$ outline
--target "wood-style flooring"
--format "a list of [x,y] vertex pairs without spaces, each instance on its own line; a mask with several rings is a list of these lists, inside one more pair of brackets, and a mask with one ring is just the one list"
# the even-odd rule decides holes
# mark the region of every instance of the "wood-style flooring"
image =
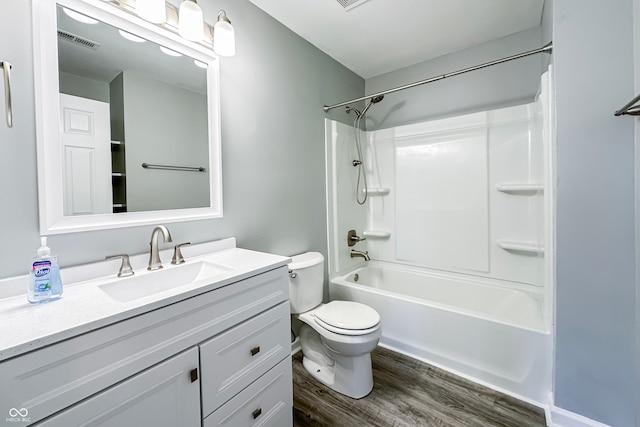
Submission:
[[294,427],[321,426],[356,427],[360,426],[375,427],[457,426],[507,426],[511,427],[546,426],[543,410],[406,356],[378,347],[372,354],[374,389],[367,397],[357,400],[351,399],[336,392],[323,385],[306,372],[302,364],[302,352],[297,353],[293,358]]

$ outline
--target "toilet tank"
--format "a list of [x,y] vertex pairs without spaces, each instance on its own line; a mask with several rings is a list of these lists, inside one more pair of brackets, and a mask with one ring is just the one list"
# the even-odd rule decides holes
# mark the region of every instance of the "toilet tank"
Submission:
[[317,252],[308,252],[302,254],[291,256],[292,260],[288,265],[290,272],[289,283],[291,313],[296,314],[308,311],[322,303],[323,295],[324,271],[324,258],[322,254]]

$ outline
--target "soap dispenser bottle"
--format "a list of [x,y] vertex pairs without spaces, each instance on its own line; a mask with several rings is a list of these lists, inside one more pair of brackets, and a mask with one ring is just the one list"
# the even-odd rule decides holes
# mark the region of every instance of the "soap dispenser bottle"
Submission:
[[52,301],[61,297],[62,293],[62,283],[60,277],[59,268],[56,255],[52,255],[50,249],[47,245],[47,237],[41,236],[41,246],[37,251],[37,256],[33,258],[30,270],[27,298],[30,303],[42,303]]

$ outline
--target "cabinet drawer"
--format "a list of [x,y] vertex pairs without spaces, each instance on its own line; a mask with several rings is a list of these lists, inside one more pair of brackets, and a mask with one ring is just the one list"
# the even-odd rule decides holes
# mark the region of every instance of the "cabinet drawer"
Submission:
[[271,426],[278,427],[292,426],[292,381],[291,358],[287,357],[275,367],[269,371],[205,419],[202,427],[215,427],[219,426],[228,427],[267,427]]
[[200,345],[200,351],[202,375],[201,381],[202,393],[203,415],[208,415],[235,395],[290,354],[290,314],[289,303],[285,302],[219,335]]
[[287,300],[288,293],[287,268],[282,267],[264,273],[93,331],[0,363],[0,401],[8,407],[27,408],[32,422],[38,421],[143,370],[232,327]]

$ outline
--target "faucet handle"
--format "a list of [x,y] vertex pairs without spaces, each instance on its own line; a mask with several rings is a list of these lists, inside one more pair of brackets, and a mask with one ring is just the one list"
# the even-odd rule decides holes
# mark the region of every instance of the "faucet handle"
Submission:
[[366,237],[362,237],[358,236],[355,230],[353,229],[352,229],[348,231],[347,242],[349,247],[353,246],[357,243],[366,240]]
[[125,277],[130,276],[135,274],[131,266],[128,254],[119,254],[115,255],[106,256],[104,260],[117,259],[122,259],[122,263],[117,276],[120,277]]
[[180,248],[183,246],[192,244],[190,242],[186,242],[174,246],[174,252],[171,264],[181,264],[185,262],[185,261]]

